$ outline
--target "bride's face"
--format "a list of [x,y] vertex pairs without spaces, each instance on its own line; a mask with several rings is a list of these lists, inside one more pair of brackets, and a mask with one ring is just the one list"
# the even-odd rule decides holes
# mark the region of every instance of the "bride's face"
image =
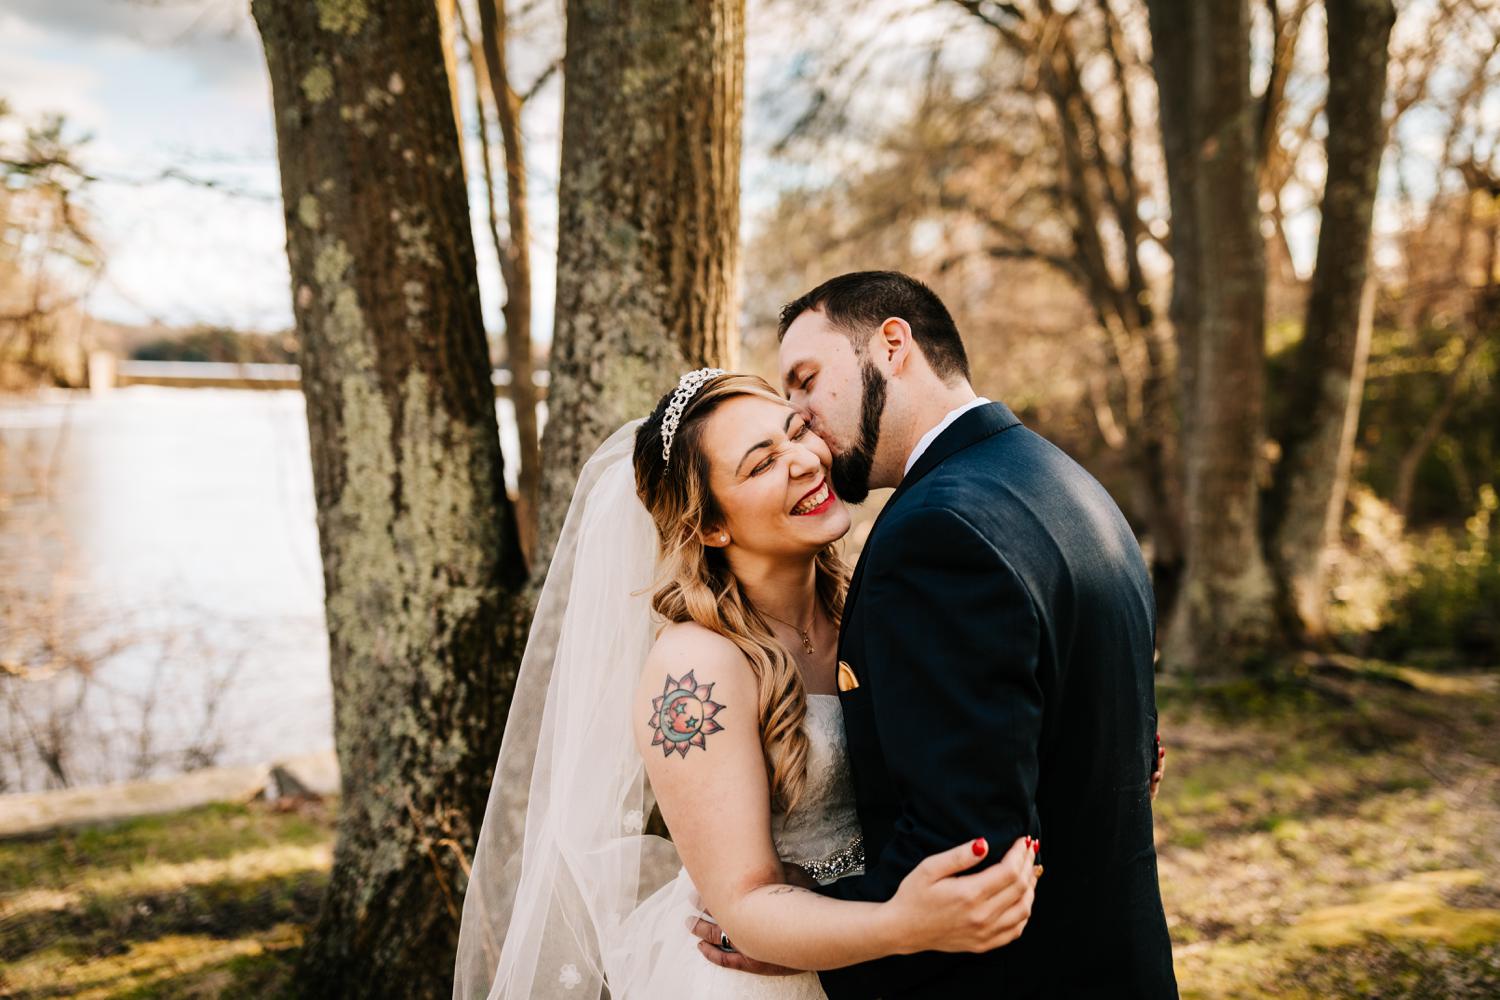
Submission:
[[[715,409],[705,425],[702,442],[709,459],[709,485],[725,518],[718,530],[729,535],[728,545],[764,555],[805,556],[816,552],[844,535],[850,527],[850,512],[833,492],[828,476],[831,457],[828,447],[788,405],[749,395],[728,399]],[[723,543],[715,531],[705,541],[722,548]]]

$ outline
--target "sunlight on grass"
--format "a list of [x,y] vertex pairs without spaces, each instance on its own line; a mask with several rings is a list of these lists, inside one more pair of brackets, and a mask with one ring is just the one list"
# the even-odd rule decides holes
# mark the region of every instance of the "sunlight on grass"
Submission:
[[[1500,712],[1500,674],[1490,671],[1393,673],[1390,664],[1366,663],[1355,669],[1302,673],[1288,685],[1241,683],[1232,694],[1173,691],[1164,701],[1160,728],[1169,750],[1166,780],[1155,810],[1160,876],[1183,1000],[1316,1000],[1378,996],[1387,1000],[1485,1000],[1500,995],[1500,746],[1493,729]],[[284,812],[259,804],[225,805],[43,837],[0,842],[0,996],[272,997],[288,993],[301,934],[315,917],[328,874],[335,802]]]
[[97,957],[85,962],[72,961],[59,950],[47,950],[7,967],[3,981],[6,988],[31,997],[69,997],[85,1000],[135,994],[155,996],[170,995],[218,996],[233,982],[233,969],[221,969],[239,960],[291,950],[301,944],[302,929],[283,924],[260,933],[229,940],[202,936],[173,935],[131,945],[123,954]]
[[1161,725],[1169,747],[1168,775],[1156,812],[1162,890],[1174,939],[1177,973],[1185,1000],[1353,997],[1414,998],[1489,998],[1500,993],[1500,821],[1500,742],[1493,734],[1497,673],[1444,674],[1376,663],[1315,678],[1317,697],[1263,689],[1264,715],[1246,717],[1239,706],[1219,710],[1214,699],[1174,700]]
[[1442,891],[1485,884],[1484,872],[1468,870],[1426,872],[1367,890],[1359,902],[1311,911],[1303,915],[1289,932],[1288,939],[1296,943],[1329,947],[1359,943],[1367,934],[1391,938],[1416,938],[1468,949],[1500,938],[1500,910],[1486,908],[1460,909],[1445,902]]
[[33,998],[62,996],[255,997],[276,995],[286,978],[303,929],[316,914],[331,859],[333,804],[304,804],[288,811],[253,803],[228,804],[49,835],[0,842],[0,995]]
[[124,870],[112,869],[97,875],[86,875],[65,891],[50,889],[24,891],[0,899],[0,921],[44,910],[60,910],[83,903],[87,897],[159,894],[194,886],[231,881],[252,881],[302,872],[326,870],[331,863],[331,843],[312,846],[283,846],[244,851],[222,858],[174,863],[145,864]]
[[247,804],[227,803],[163,815],[137,818],[118,823],[54,833],[47,836],[0,840],[0,894],[19,885],[34,888],[74,888],[81,871],[98,878],[111,871],[127,871],[151,863],[184,863],[225,857],[248,850],[324,843],[330,840],[330,818],[337,804],[329,803],[311,812],[279,812]]

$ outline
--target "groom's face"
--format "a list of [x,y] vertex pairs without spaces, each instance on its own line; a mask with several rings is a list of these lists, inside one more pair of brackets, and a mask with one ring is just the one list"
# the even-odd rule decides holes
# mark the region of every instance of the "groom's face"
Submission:
[[879,441],[881,420],[886,404],[886,376],[854,344],[847,333],[830,323],[821,310],[809,310],[796,317],[780,344],[779,363],[787,399],[826,443],[832,454],[830,477],[837,493],[849,503],[861,503],[869,495],[871,470]]

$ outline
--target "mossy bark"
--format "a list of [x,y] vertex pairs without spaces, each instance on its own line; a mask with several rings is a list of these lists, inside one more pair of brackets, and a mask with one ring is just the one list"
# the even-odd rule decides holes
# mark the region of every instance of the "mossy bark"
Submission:
[[296,321],[299,336],[323,567],[337,748],[344,784],[334,862],[322,914],[307,940],[297,983],[308,995],[447,996],[466,855],[482,816],[519,653],[512,600],[526,580],[511,507],[506,497],[469,219],[437,12],[433,4],[374,5],[362,0],[256,0],[251,7],[263,39],[273,92]]
[[744,0],[568,0],[555,333],[551,353],[537,567],[544,571],[581,465],[604,438],[626,420],[645,415],[683,370],[709,364],[732,368],[737,358],[735,326],[744,35]]
[[1326,6],[1329,79],[1327,165],[1317,257],[1302,339],[1274,433],[1283,453],[1267,503],[1267,549],[1276,579],[1279,607],[1285,628],[1307,640],[1319,640],[1325,631],[1327,551],[1338,540],[1370,346],[1373,286],[1368,279],[1374,205],[1386,133],[1384,112],[1389,40],[1396,13],[1390,0],[1328,0]]

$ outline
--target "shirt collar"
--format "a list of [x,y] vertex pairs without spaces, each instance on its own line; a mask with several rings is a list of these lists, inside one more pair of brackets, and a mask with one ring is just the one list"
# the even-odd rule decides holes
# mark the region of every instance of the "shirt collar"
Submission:
[[922,454],[942,432],[963,414],[980,406],[988,404],[992,401],[984,397],[976,398],[952,410],[936,425],[924,434],[908,457],[903,473],[903,478],[909,472]]

